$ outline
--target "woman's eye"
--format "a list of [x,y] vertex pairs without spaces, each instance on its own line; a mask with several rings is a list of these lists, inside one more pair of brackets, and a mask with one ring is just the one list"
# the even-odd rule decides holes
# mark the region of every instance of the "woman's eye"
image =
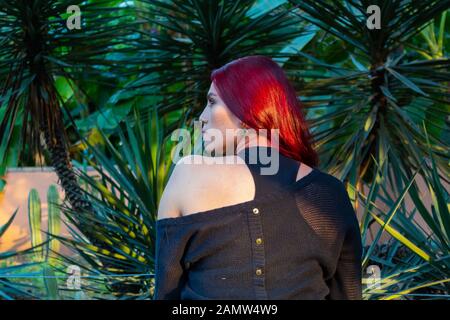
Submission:
[[211,105],[214,104],[214,100],[210,100],[212,99],[208,100]]

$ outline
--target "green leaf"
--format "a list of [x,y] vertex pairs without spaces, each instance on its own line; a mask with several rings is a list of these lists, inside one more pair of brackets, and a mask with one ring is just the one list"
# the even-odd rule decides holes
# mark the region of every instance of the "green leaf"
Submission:
[[410,80],[394,70],[392,68],[386,67],[387,72],[388,71],[396,78],[400,81],[406,86],[412,90],[420,94],[428,97],[429,95],[423,91],[411,81]]

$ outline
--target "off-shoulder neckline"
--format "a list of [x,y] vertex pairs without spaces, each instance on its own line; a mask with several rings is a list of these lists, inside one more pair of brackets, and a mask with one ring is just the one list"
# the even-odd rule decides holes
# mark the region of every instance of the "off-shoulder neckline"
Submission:
[[281,189],[277,189],[271,192],[264,194],[264,198],[260,199],[254,199],[247,201],[217,208],[200,211],[186,215],[177,217],[173,217],[158,219],[156,221],[156,227],[176,224],[174,225],[203,221],[212,218],[218,218],[225,215],[227,216],[236,213],[240,213],[248,209],[253,209],[253,208],[286,196],[286,193],[295,191],[308,184],[317,176],[322,172],[312,166],[312,170],[308,174],[291,184]]

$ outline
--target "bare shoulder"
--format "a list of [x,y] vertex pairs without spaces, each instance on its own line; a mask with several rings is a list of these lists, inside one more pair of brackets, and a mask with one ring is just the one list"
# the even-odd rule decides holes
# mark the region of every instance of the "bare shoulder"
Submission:
[[220,195],[219,199],[227,196],[239,180],[242,180],[242,174],[250,174],[244,161],[239,156],[210,157],[199,155],[189,155],[180,159],[176,164],[165,188],[159,204],[158,213],[158,219],[176,217],[182,216],[183,214],[202,210],[202,202],[206,202],[211,203],[214,207],[214,195]]
[[298,181],[309,174],[313,169],[313,168],[309,166],[304,163],[301,163],[300,166],[299,170],[297,174],[296,181]]
[[186,165],[190,160],[193,156],[187,156],[180,159],[176,164],[170,176],[159,201],[157,216],[158,220],[166,218],[172,218],[182,216],[179,208],[179,188],[182,187],[185,182],[189,180],[187,176],[189,172]]

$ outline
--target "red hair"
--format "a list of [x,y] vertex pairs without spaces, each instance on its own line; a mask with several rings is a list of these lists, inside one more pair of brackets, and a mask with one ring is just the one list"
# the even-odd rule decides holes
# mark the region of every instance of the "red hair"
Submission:
[[318,156],[311,143],[312,139],[308,126],[302,111],[302,105],[298,99],[294,90],[281,67],[269,57],[258,55],[253,55],[234,60],[219,68],[212,71],[211,78],[220,96],[227,106],[235,116],[248,126],[256,130],[261,129],[279,129],[279,144],[280,154],[297,160],[311,167],[316,167],[318,163]]

